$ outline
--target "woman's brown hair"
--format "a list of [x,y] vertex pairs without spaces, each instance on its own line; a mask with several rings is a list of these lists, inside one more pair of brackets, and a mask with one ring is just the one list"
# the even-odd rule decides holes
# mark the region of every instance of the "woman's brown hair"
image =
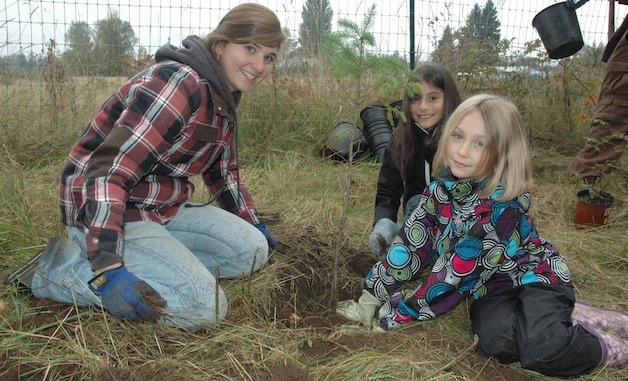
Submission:
[[210,33],[203,40],[207,49],[214,55],[214,46],[221,43],[234,43],[241,44],[254,43],[270,47],[280,47],[286,37],[282,31],[280,22],[275,13],[266,7],[258,4],[250,3],[246,3],[237,6],[230,10],[222,19],[217,27]]

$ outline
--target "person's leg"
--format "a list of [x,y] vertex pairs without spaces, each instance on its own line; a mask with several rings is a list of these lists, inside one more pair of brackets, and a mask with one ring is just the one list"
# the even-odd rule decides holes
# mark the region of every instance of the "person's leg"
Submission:
[[570,175],[584,177],[599,177],[610,170],[609,164],[618,160],[622,155],[628,143],[625,137],[628,132],[628,124],[624,121],[607,120],[603,121],[594,119],[594,122],[591,124],[589,134],[585,145],[571,163],[565,173]]
[[237,278],[258,270],[267,262],[269,249],[267,240],[261,232],[252,224],[225,210],[209,205],[202,206],[182,207],[173,220],[166,225],[166,229],[195,255],[212,274],[218,266],[220,278]]
[[[192,330],[197,330],[224,318],[227,312],[227,300],[221,288],[216,289],[216,280],[209,270],[181,243],[174,238],[162,225],[152,222],[133,222],[126,224],[123,256],[127,269],[153,287],[167,302],[166,313],[160,321],[166,324]],[[89,289],[87,282],[94,276],[87,258],[84,233],[78,228],[68,228],[69,240],[64,238],[61,247],[41,259],[39,269],[32,282],[32,291],[35,296],[80,305],[101,305],[99,298]]]
[[167,302],[167,314],[160,320],[166,324],[192,330],[198,330],[224,319],[228,309],[226,296],[213,275],[186,246],[167,231],[166,226],[150,222],[134,222],[126,224],[124,256],[125,264],[129,270],[152,286]]
[[591,304],[582,300],[576,300],[571,317],[573,324],[582,324],[597,329],[603,329],[607,328],[616,332],[616,334],[623,338],[628,338],[628,315],[626,312],[617,310],[607,310],[595,307]]
[[472,329],[478,340],[476,352],[486,357],[494,357],[501,362],[506,364],[519,361],[519,352],[517,338],[517,324],[516,307],[518,303],[517,294],[517,289],[503,294],[495,296],[485,296],[473,302],[470,309],[470,316]]
[[584,374],[599,364],[602,357],[602,351],[599,340],[579,324],[572,325],[571,316],[575,300],[573,290],[571,286],[536,283],[523,286],[519,295],[518,318],[518,337],[521,366],[548,375],[569,377]]
[[78,228],[67,228],[71,238],[59,237],[53,238],[43,252],[29,286],[31,293],[38,298],[46,298],[60,302],[82,306],[95,305],[100,306],[100,300],[89,288],[87,283],[94,275],[83,244],[82,248],[72,237],[82,233]]

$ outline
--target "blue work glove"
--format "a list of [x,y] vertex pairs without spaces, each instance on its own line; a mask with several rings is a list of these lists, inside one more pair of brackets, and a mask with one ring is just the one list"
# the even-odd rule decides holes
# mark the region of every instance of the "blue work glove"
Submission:
[[265,222],[261,222],[255,225],[255,227],[263,233],[263,234],[266,238],[268,242],[270,249],[274,250],[278,247],[278,243],[277,242],[272,235],[268,232],[267,227]]
[[103,272],[88,282],[90,289],[96,293],[100,294],[103,305],[110,313],[119,318],[141,321],[148,321],[155,322],[161,315],[158,309],[166,307],[166,301],[149,285],[127,270],[125,266]]
[[369,239],[369,246],[371,251],[379,257],[384,257],[397,234],[399,230],[399,226],[393,221],[387,218],[383,218],[378,220],[375,225]]
[[404,217],[405,215],[405,220],[408,220],[414,211],[418,206],[422,196],[422,194],[418,194],[413,196],[406,202]]

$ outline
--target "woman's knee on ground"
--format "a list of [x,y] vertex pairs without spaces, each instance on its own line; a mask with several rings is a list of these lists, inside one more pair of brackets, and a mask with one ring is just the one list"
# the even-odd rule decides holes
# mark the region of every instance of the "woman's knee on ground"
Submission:
[[262,235],[263,239],[255,241],[252,245],[251,249],[253,254],[252,267],[252,271],[255,272],[261,269],[265,265],[268,260],[269,254],[269,246],[266,238]]
[[269,256],[269,246],[267,241],[263,234],[256,229],[254,233],[249,235],[248,246],[244,248],[240,247],[240,253],[234,251],[232,256],[233,260],[230,264],[233,268],[230,273],[221,273],[221,278],[238,278],[258,271],[267,263]]
[[190,331],[199,331],[209,327],[225,319],[228,312],[228,304],[226,296],[223,290],[219,287],[217,292],[206,292],[202,298],[197,295],[194,298],[194,303],[183,306],[174,304],[166,307],[167,312],[163,317],[163,323],[167,325],[178,327]]
[[477,340],[476,352],[486,357],[493,357],[504,363],[511,363],[519,360],[517,335],[516,326],[516,315],[511,308],[505,308],[509,303],[486,304],[482,301],[474,303],[471,308],[472,328]]

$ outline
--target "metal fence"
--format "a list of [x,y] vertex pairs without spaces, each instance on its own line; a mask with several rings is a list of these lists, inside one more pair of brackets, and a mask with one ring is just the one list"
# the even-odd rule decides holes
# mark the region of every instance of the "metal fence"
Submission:
[[[42,54],[50,40],[54,40],[62,51],[65,47],[65,35],[71,22],[84,21],[91,25],[106,17],[111,10],[117,12],[120,18],[130,23],[138,39],[138,45],[152,52],[168,40],[175,44],[191,33],[200,35],[211,31],[225,13],[243,0],[189,0],[185,1],[161,0],[79,0],[19,1],[4,1],[4,7],[0,7],[0,57],[22,52]],[[341,2],[330,1],[334,25],[342,18],[360,22],[371,5],[376,5],[376,17],[374,31],[381,52],[408,54],[410,49],[410,5],[414,3],[416,50],[420,57],[432,51],[447,25],[454,29],[462,27],[475,3],[484,7],[486,0],[370,0],[346,0]],[[560,2],[553,0],[493,0],[499,15],[502,38],[513,39],[513,48],[521,48],[525,43],[539,37],[531,24],[536,13],[548,6]],[[607,39],[609,20],[609,0],[591,0],[577,10],[579,20],[586,45],[604,43]],[[276,12],[284,27],[290,31],[292,38],[297,38],[303,7],[306,0],[250,0],[267,6]],[[628,7],[616,4],[613,21],[618,24],[628,12]]]
[[[133,49],[139,58],[153,54],[166,41],[178,46],[183,38],[190,34],[203,35],[210,31],[231,8],[245,1],[237,0],[65,0],[34,1],[9,0],[0,9],[0,76],[7,76],[9,64],[23,69],[43,61],[53,48],[61,55],[67,48],[66,36],[72,23],[80,22],[93,26],[113,12],[132,27],[136,40]],[[333,11],[332,30],[336,29],[338,19],[347,19],[360,23],[371,5],[375,4],[376,16],[373,31],[377,41],[377,51],[382,54],[397,54],[407,60],[415,52],[417,61],[428,60],[447,26],[455,30],[463,26],[474,5],[484,6],[487,0],[346,0],[329,2]],[[532,26],[532,18],[544,8],[558,2],[550,0],[493,0],[500,22],[501,38],[510,40],[510,50],[522,51],[527,43],[540,37]],[[620,24],[628,11],[628,6],[616,4],[613,15],[608,14],[614,0],[591,0],[577,10],[578,17],[585,44],[594,46],[606,44],[610,27]],[[250,0],[267,6],[275,11],[294,44],[298,43],[299,32],[305,0]],[[409,36],[413,28],[414,40]]]

